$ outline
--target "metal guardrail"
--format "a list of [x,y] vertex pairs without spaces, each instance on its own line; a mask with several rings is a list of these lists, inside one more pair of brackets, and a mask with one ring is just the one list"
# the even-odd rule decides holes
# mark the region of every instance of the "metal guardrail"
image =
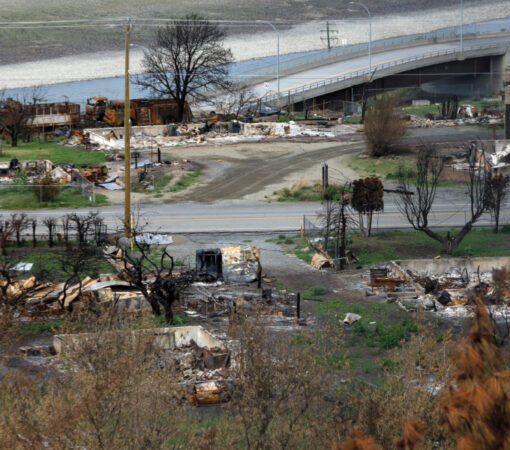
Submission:
[[[384,69],[396,66],[407,64],[411,62],[433,58],[450,54],[455,54],[460,53],[459,49],[454,48],[425,53],[420,55],[404,58],[386,63],[378,64],[373,65],[370,72],[370,68],[352,72],[347,74],[322,80],[312,83],[303,85],[289,90],[285,90],[280,93],[280,99],[283,100],[288,96],[333,84],[371,74]],[[464,47],[464,53],[472,51],[493,48],[500,48],[501,44],[494,43],[489,44]],[[277,94],[269,94],[260,98],[263,103],[270,103],[275,101],[279,98]]]
[[[325,49],[312,51],[308,54],[303,56],[297,56],[289,60],[280,62],[280,71],[281,73],[296,67],[324,60],[345,56],[350,54],[368,51],[368,43],[359,43],[354,45],[334,47],[330,50]],[[428,41],[432,40],[443,41],[458,39],[460,35],[460,26],[446,27],[428,32],[382,39],[371,42],[372,50],[383,48],[392,48],[407,43],[415,43],[421,41]],[[496,33],[510,32],[510,17],[506,18],[463,25],[463,36],[465,40],[470,37]],[[251,76],[263,76],[275,73],[274,62],[258,69],[252,70],[235,75],[238,76],[245,73]]]

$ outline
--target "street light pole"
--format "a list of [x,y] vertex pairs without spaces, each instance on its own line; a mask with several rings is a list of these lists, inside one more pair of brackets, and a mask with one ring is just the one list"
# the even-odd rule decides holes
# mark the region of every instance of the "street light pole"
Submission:
[[264,20],[257,20],[257,22],[262,23],[264,23],[270,26],[275,32],[277,36],[277,105],[279,108],[280,104],[280,36],[279,32],[276,28],[271,22]]
[[461,0],[461,21],[460,36],[460,40],[461,54],[463,54],[463,25],[464,19],[463,21],[464,11],[463,4],[463,0]]
[[125,170],[125,183],[124,181],[125,199],[124,228],[124,236],[131,239],[131,196],[130,181],[131,177],[130,166],[130,98],[129,75],[129,46],[130,33],[132,26],[130,19],[128,19],[126,27],[125,40],[125,87],[124,110],[124,148]]
[[371,53],[372,31],[372,17],[370,12],[367,6],[360,2],[351,1],[348,5],[356,5],[360,6],[367,12],[369,20],[369,44],[368,48],[369,60],[369,72],[371,75],[372,71],[372,64]]

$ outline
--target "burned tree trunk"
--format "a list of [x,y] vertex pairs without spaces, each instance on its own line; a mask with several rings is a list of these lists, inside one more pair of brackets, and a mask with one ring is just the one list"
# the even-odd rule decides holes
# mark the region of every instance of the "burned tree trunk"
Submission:
[[458,233],[453,235],[449,232],[444,236],[432,230],[429,223],[429,215],[435,199],[438,183],[443,167],[443,161],[433,147],[424,148],[420,151],[417,161],[417,169],[415,179],[403,170],[399,170],[398,176],[399,184],[398,200],[397,204],[400,210],[415,230],[422,231],[432,238],[440,243],[446,252],[450,252],[456,249],[475,224],[485,212],[489,211],[490,205],[490,198],[488,194],[488,183],[490,178],[486,169],[478,164],[477,146],[472,145],[469,151],[468,161],[469,165],[467,191],[470,204],[470,214],[469,219],[461,228]]

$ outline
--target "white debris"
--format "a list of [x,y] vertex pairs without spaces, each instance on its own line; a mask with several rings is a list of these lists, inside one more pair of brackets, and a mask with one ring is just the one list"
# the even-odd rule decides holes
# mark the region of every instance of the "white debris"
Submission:
[[33,263],[20,262],[10,269],[12,270],[17,271],[29,271],[32,269],[33,265]]
[[361,319],[362,317],[359,315],[355,313],[347,313],[343,321],[344,325],[345,324],[353,325],[351,324]]
[[136,242],[144,244],[148,244],[150,245],[155,244],[159,245],[172,244],[174,239],[169,235],[157,234],[147,233],[143,233],[135,237]]

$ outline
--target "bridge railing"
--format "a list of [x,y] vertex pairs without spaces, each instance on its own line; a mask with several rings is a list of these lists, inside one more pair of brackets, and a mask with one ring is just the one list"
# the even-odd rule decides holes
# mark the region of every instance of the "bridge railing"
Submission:
[[[330,50],[326,49],[313,51],[306,55],[290,59],[286,61],[280,62],[280,72],[283,73],[294,68],[320,61],[332,59],[339,59],[346,56],[357,53],[368,52],[368,43],[359,43],[354,45],[334,47]],[[372,51],[383,48],[391,48],[406,44],[417,43],[421,41],[446,41],[460,38],[460,26],[456,26],[438,29],[428,32],[382,39],[371,42]],[[500,19],[464,25],[462,30],[465,39],[470,37],[505,32],[510,32],[510,18]],[[235,75],[241,78],[245,75],[252,77],[260,77],[271,74],[275,74],[275,63],[256,69]]]
[[[281,92],[280,98],[284,103],[286,97],[290,96],[310,90],[345,81],[363,76],[367,76],[387,68],[407,64],[411,62],[433,58],[446,55],[459,53],[459,49],[455,48],[433,51],[384,63],[372,65],[372,69],[368,68],[361,70],[355,71],[342,75],[323,79],[316,82],[306,84],[287,90]],[[490,48],[500,48],[501,44],[494,43],[469,46],[464,46],[464,52],[468,52],[473,51]],[[270,103],[275,102],[278,98],[277,94],[269,94],[261,97],[261,101],[265,103]]]

